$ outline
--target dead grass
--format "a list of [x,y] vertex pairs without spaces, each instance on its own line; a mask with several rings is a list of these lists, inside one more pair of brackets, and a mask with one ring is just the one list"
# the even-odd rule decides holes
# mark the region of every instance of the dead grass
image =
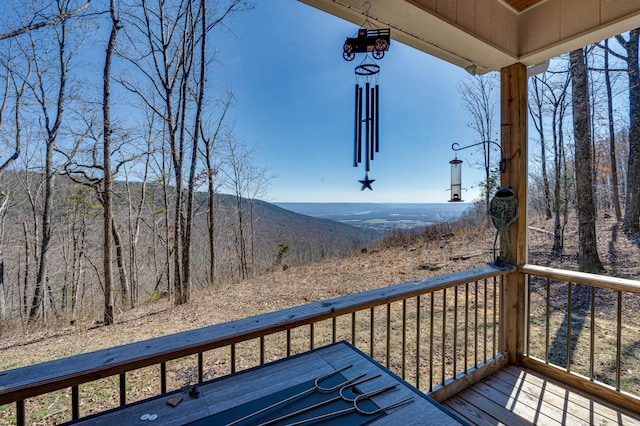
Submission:
[[[0,345],[0,371],[210,325],[315,301],[443,274],[470,269],[492,261],[493,228],[452,228],[444,226],[427,231],[393,235],[384,243],[347,257],[274,271],[247,281],[218,288],[196,289],[190,303],[174,308],[167,299],[156,300],[118,316],[115,326],[94,328],[81,324],[66,328],[31,330],[4,335]],[[637,279],[640,275],[640,240],[619,232],[613,219],[598,220],[600,240],[599,253],[609,272],[618,276]],[[529,223],[539,231],[530,231],[530,263],[576,270],[577,230],[572,222],[566,231],[565,256],[550,257],[552,236],[547,233],[553,225],[551,221],[533,220]],[[81,415],[117,406],[117,378],[109,378],[81,387]],[[69,391],[47,395],[46,402],[28,401],[27,408],[33,424],[53,424],[69,417]],[[415,361],[415,345],[406,348],[408,363],[395,350],[391,358],[387,360],[385,337],[375,335],[373,344],[374,357],[398,371],[403,366],[412,380],[418,373],[423,388],[430,366],[424,361],[417,367]],[[150,367],[127,374],[128,402],[143,399],[158,393],[158,368]],[[640,360],[636,363],[635,349],[640,339],[640,320],[635,316],[625,323],[625,349],[629,354],[624,363],[630,382],[638,382],[634,372],[640,371]],[[196,381],[195,357],[169,362],[168,389],[174,389]],[[232,372],[231,353],[221,348],[205,357],[205,380]],[[611,296],[604,295],[599,308],[598,353],[610,351]],[[257,364],[258,342],[254,340],[238,345],[234,367],[239,370]],[[283,332],[267,337],[265,362],[286,356],[286,338]],[[368,313],[360,313],[356,333],[360,347],[371,347]],[[292,330],[292,354],[309,350],[308,330]],[[331,342],[330,322],[314,326],[315,347]],[[562,342],[562,308],[558,307],[552,322],[558,342]],[[377,307],[374,314],[376,330],[386,328],[386,311]],[[396,323],[402,304],[393,306],[394,341],[399,341],[400,326]],[[0,422],[15,417],[12,406],[0,407]],[[625,312],[640,313],[640,305],[636,299],[625,301]],[[454,261],[450,259],[479,249],[484,255]],[[338,338],[351,339],[350,325],[345,323]],[[426,337],[430,330],[429,319],[424,318],[420,333]],[[605,378],[610,376],[608,359],[599,368]],[[420,266],[426,263],[439,265],[443,268],[433,272]],[[534,328],[545,313],[534,308]],[[583,364],[584,352],[576,352],[576,363]],[[555,297],[562,301],[562,288],[557,288]],[[441,347],[436,347],[433,354],[440,359]],[[444,363],[451,369],[453,359],[445,359]],[[449,322],[453,303],[448,300]],[[416,333],[414,319],[413,326],[406,333]],[[585,336],[572,336],[577,342]],[[445,348],[445,356],[453,350]],[[458,367],[465,361],[459,357]],[[415,307],[408,315],[415,315]]]

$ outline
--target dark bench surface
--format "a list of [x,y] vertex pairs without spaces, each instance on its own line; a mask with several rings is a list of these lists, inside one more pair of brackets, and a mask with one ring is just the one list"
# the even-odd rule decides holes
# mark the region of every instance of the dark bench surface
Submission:
[[[209,417],[246,404],[254,403],[249,413],[255,411],[255,401],[263,398],[285,392],[293,387],[349,365],[353,366],[339,373],[347,379],[366,373],[365,378],[380,374],[380,377],[357,386],[358,390],[365,393],[393,384],[401,384],[396,388],[372,398],[379,408],[409,397],[414,397],[411,402],[387,411],[386,415],[378,418],[370,424],[417,425],[435,424],[440,425],[455,425],[466,424],[462,420],[431,399],[346,342],[340,342],[335,344],[228,376],[223,377],[204,383],[198,387],[200,394],[198,398],[190,397],[187,390],[174,392],[83,419],[75,424],[92,425],[132,424],[151,425],[155,424],[170,425],[180,425]],[[174,408],[168,405],[166,401],[175,396],[180,396],[184,399]],[[141,420],[144,414],[156,414],[156,421]]]

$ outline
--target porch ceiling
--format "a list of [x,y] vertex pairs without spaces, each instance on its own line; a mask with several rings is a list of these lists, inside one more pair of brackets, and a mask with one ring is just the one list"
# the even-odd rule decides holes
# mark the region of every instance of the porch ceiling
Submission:
[[439,58],[480,74],[490,71],[496,71],[506,66],[519,62],[531,67],[553,57],[626,31],[640,27],[640,1],[636,0],[369,0],[299,0],[312,6],[362,26],[366,19],[376,27],[390,27],[392,38]]

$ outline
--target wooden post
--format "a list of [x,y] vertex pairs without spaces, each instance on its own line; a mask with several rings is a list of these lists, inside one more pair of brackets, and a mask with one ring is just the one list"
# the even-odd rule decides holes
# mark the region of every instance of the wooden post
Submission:
[[[501,69],[501,143],[506,160],[506,169],[501,178],[501,186],[511,188],[517,196],[519,207],[519,217],[509,230],[509,236],[511,248],[508,259],[510,264],[519,265],[527,263],[527,190],[528,164],[527,131],[528,116],[527,103],[527,71],[523,64],[517,63]],[[509,364],[518,364],[519,355],[524,352],[525,332],[525,294],[526,290],[524,273],[508,274],[504,279],[502,298],[502,346],[509,352]],[[504,238],[501,242],[505,255],[507,251]]]

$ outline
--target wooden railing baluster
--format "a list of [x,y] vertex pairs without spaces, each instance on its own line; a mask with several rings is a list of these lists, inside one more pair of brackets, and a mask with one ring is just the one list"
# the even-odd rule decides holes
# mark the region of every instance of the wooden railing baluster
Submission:
[[416,298],[416,351],[415,361],[416,365],[416,377],[415,384],[416,388],[420,389],[420,363],[421,357],[420,346],[421,338],[420,334],[421,326],[421,317],[420,313],[421,309],[420,296],[419,294]]
[[406,377],[406,343],[407,311],[407,306],[406,299],[403,299],[402,304],[402,337],[401,335],[402,343],[401,349],[402,357],[401,372],[401,376],[404,380]]
[[568,287],[567,292],[567,318],[566,347],[566,371],[569,372],[571,371],[572,333],[572,324],[573,320],[572,313],[572,308],[573,300],[572,295],[573,291],[573,287],[570,281],[567,286]]
[[498,310],[498,280],[497,276],[492,278],[493,284],[493,309],[492,307],[493,315],[493,327],[492,325],[493,333],[493,346],[492,357],[496,357],[498,354],[497,340],[498,340],[497,336],[497,332],[498,316],[497,318]]
[[80,418],[80,413],[79,404],[80,406],[79,397],[79,386],[72,386],[71,390],[72,408],[72,420],[76,420]]
[[166,363],[164,362],[160,364],[160,376],[161,386],[160,393],[166,393],[167,391],[166,369]]
[[468,371],[468,363],[469,335],[468,337],[469,331],[469,309],[470,311],[469,302],[469,283],[465,283],[465,308],[464,313],[465,311],[464,330],[464,371]]
[[119,376],[119,400],[120,406],[122,406],[126,405],[126,373],[121,373]]
[[550,278],[546,278],[546,328],[545,326],[546,334],[545,362],[549,363],[550,359],[550,300]]
[[334,343],[336,342],[337,330],[337,317],[333,317],[332,320],[332,343]]
[[434,316],[435,308],[434,293],[430,293],[430,328],[429,347],[430,345],[429,354],[429,386],[428,390],[429,392],[433,391],[433,379],[434,367],[433,363],[434,357]]
[[25,414],[25,405],[24,400],[20,400],[16,401],[16,422],[17,426],[24,426],[25,424],[26,419]]
[[457,373],[457,354],[458,332],[457,334],[458,326],[458,285],[454,289],[454,298],[453,321],[453,369],[451,377],[456,377]]
[[621,366],[622,340],[622,292],[617,290],[617,313],[616,317],[617,321],[616,328],[616,357],[615,370],[616,374],[615,383],[615,389],[620,392],[621,386],[621,380],[620,376]]
[[355,346],[357,346],[356,335],[356,313],[354,310],[351,315],[351,326],[352,344]]
[[443,295],[442,300],[443,298],[442,315],[442,331],[441,354],[441,383],[445,383],[446,381],[445,361],[446,357],[446,329],[447,305],[446,288],[442,290]]
[[479,341],[478,336],[479,327],[478,318],[478,300],[479,288],[478,279],[475,282],[475,291],[474,314],[474,323],[475,327],[474,334],[474,367],[477,368],[479,364],[478,357],[478,348],[479,350],[478,341]]
[[372,358],[373,358],[374,354],[374,307],[370,307],[370,346],[369,353]]
[[484,279],[484,298],[483,296],[484,301],[484,305],[483,309],[484,319],[483,328],[484,326],[483,340],[484,338],[483,345],[483,360],[488,358],[487,348],[488,344],[488,283],[487,279]]
[[386,367],[389,368],[390,364],[390,359],[391,355],[390,351],[391,347],[391,303],[386,304],[387,309],[386,324]]
[[592,286],[591,290],[590,301],[590,325],[591,323],[590,332],[590,345],[589,368],[589,379],[592,380],[595,378],[595,316],[596,288]]

